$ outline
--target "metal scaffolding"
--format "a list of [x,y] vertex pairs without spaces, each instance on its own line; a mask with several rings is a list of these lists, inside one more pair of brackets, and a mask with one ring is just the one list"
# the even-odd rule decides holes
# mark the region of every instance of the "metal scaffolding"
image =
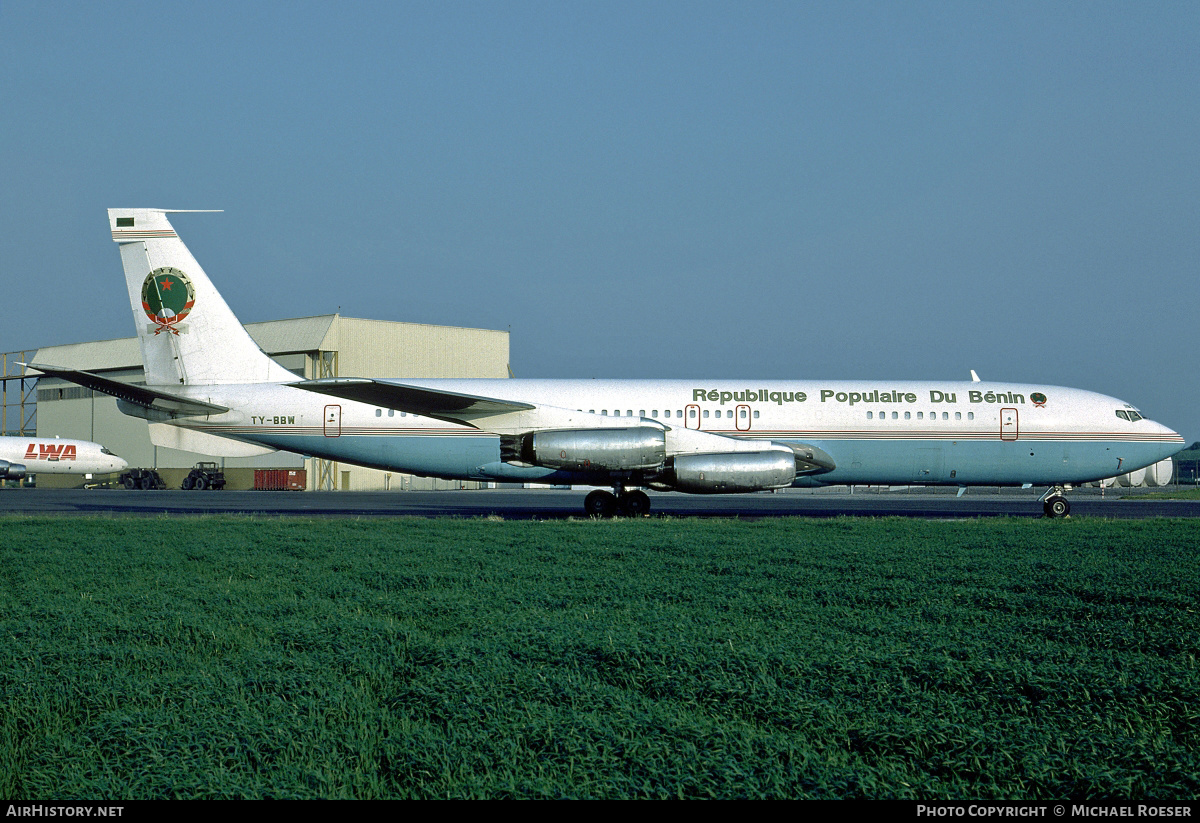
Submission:
[[26,374],[26,364],[35,357],[36,350],[0,353],[0,435],[30,436],[36,433],[36,389],[37,377]]
[[[311,379],[338,377],[338,351],[318,351],[310,361]],[[338,489],[338,463],[332,460],[314,459],[316,470],[316,482],[314,488],[318,490],[333,491]]]

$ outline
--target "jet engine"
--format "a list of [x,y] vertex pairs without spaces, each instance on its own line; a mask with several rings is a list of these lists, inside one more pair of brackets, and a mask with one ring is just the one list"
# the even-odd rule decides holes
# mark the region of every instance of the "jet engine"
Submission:
[[662,466],[666,459],[665,432],[660,429],[643,426],[627,428],[536,431],[520,435],[501,437],[502,459],[511,462],[516,461],[548,468],[585,471],[619,471],[652,470]]
[[25,477],[27,472],[26,466],[23,464],[12,463],[4,460],[0,460],[0,479],[10,479],[19,480]]
[[656,489],[660,484],[675,490],[692,493],[741,493],[789,487],[796,478],[796,455],[791,451],[769,451],[679,455],[674,457],[669,471],[660,481],[650,484]]

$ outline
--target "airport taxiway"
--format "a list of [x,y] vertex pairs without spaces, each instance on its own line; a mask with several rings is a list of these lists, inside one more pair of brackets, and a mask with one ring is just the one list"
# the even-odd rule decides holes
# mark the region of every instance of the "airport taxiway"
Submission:
[[[499,516],[508,519],[535,519],[582,518],[585,490],[544,490],[510,489],[391,492],[154,491],[17,489],[0,489],[0,514],[51,515],[140,515],[144,516],[230,514],[293,517],[476,517]],[[791,493],[707,496],[652,492],[652,516],[765,518],[782,517],[892,516],[943,519],[1004,516],[1042,517],[1042,510],[1036,494],[1015,492],[970,494],[908,493],[902,491],[865,493]],[[1137,496],[1103,496],[1082,491],[1071,494],[1072,516],[1132,519],[1159,517],[1200,517],[1200,501],[1147,499]]]

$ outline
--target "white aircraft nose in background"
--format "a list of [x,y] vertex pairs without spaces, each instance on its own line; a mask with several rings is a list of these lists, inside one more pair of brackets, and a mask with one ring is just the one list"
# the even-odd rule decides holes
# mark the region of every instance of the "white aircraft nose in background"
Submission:
[[119,472],[128,467],[128,462],[100,444],[88,441],[60,438],[38,438],[5,436],[0,438],[0,479],[20,479],[29,474],[74,474],[89,475]]

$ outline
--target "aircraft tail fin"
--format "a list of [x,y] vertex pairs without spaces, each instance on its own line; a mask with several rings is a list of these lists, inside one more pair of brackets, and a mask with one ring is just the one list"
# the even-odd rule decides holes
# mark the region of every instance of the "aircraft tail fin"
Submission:
[[167,217],[177,210],[149,209],[108,209],[112,238],[119,246],[148,385],[212,385],[296,380],[296,376],[272,360],[250,337],[172,227]]

